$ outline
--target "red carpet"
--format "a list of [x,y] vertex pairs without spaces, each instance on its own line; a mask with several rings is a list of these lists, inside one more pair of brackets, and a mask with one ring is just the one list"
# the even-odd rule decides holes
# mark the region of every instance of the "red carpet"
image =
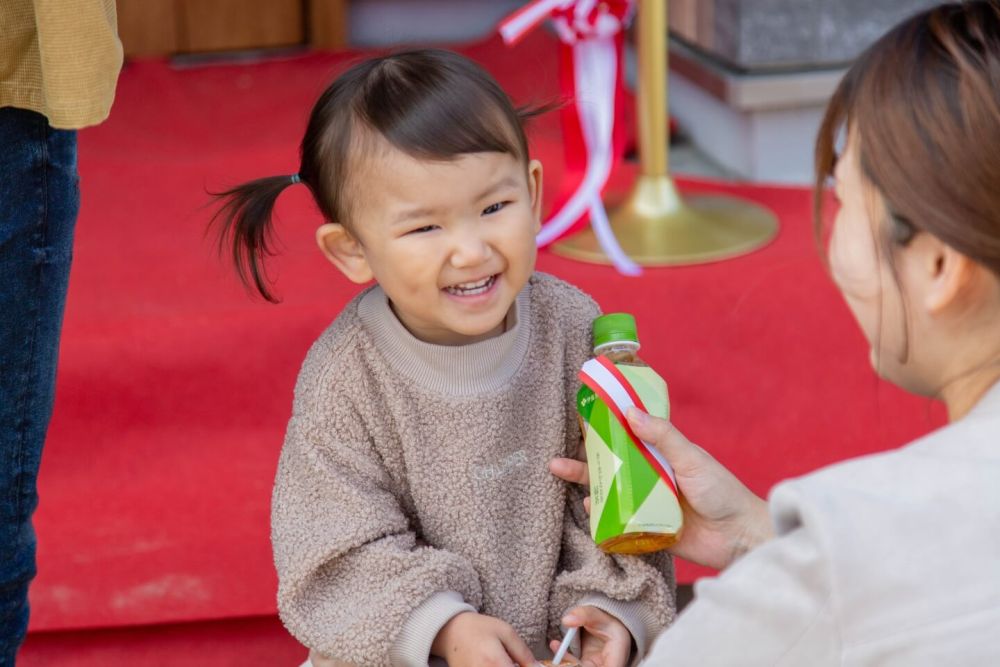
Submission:
[[66,665],[72,667],[146,666],[151,667],[204,667],[299,666],[305,659],[308,651],[286,632],[277,617],[234,619],[207,622],[60,632],[31,633],[19,656],[18,667],[48,667],[52,665]]
[[[253,177],[296,171],[298,141],[310,106],[344,57],[311,55],[260,64],[175,69],[162,62],[142,62],[125,68],[111,121],[79,136],[83,199],[63,340],[56,409],[43,464],[38,522],[40,575],[32,590],[33,632],[273,616],[275,583],[267,535],[270,488],[298,368],[309,344],[356,292],[314,248],[313,231],[319,221],[303,187],[290,189],[279,202],[284,253],[271,266],[285,303],[277,307],[249,299],[203,236],[208,214],[204,191]],[[684,190],[724,190],[761,202],[779,214],[783,228],[775,244],[751,256],[713,265],[648,271],[641,279],[623,279],[608,268],[577,264],[542,252],[538,267],[574,282],[595,296],[605,309],[636,312],[645,344],[644,355],[670,382],[676,423],[762,494],[776,481],[848,456],[898,445],[941,422],[940,409],[879,383],[869,369],[864,342],[825,274],[812,245],[806,192],[796,189],[724,186],[685,182]],[[493,41],[467,50],[488,65],[518,101],[545,100],[556,92],[554,43],[537,35],[510,53]],[[532,142],[547,168],[549,193],[559,179],[561,152],[554,113],[535,128]],[[634,171],[626,168],[616,175],[616,191],[625,190]],[[681,577],[688,580],[700,572],[684,564]]]

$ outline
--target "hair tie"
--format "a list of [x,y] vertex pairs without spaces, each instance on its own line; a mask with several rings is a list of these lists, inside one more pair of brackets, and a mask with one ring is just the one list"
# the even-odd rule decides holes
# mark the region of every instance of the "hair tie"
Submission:
[[292,175],[291,176],[291,184],[297,184],[301,182],[300,174],[296,173]]

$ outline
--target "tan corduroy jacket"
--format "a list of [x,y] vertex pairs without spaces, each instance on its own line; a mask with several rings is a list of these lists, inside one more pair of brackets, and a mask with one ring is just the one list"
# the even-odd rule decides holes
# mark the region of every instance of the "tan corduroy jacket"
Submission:
[[108,116],[114,97],[116,83],[123,59],[123,53],[116,29],[116,12],[114,0],[0,0],[0,107],[15,107],[35,111],[46,116],[53,128],[76,129],[99,123]]

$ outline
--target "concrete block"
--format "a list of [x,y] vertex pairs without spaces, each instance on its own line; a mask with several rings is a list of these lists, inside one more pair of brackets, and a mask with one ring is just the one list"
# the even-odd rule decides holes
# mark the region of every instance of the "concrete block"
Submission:
[[691,42],[704,52],[738,70],[746,71],[837,66],[850,61],[893,25],[916,12],[937,4],[937,0],[714,0],[698,7],[711,21],[709,34]]
[[722,67],[680,44],[673,43],[671,52],[668,100],[671,113],[697,148],[726,171],[748,181],[804,185],[812,182],[813,145],[827,100],[843,74],[843,69],[799,72],[739,73]]

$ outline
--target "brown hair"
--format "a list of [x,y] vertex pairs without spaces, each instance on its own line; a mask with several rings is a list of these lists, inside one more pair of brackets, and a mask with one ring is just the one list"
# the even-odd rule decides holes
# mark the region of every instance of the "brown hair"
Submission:
[[300,181],[308,187],[325,219],[348,225],[350,218],[350,203],[345,196],[345,184],[373,133],[407,154],[421,159],[448,160],[465,153],[501,152],[513,155],[528,165],[528,145],[522,122],[546,109],[515,109],[507,95],[485,70],[465,57],[446,50],[420,49],[375,58],[356,64],[336,79],[321,95],[313,108],[300,148],[300,167],[296,176],[274,176],[257,179],[213,195],[221,204],[210,225],[218,227],[220,252],[229,246],[240,279],[249,287],[252,283],[264,298],[275,303],[263,267],[264,259],[272,254],[272,216],[276,198],[288,186]]
[[836,165],[838,135],[847,129],[856,139],[861,172],[880,196],[887,210],[881,240],[887,249],[907,245],[917,232],[928,232],[1000,276],[1000,1],[977,0],[942,5],[918,14],[896,26],[863,53],[846,74],[829,102],[816,143],[815,166],[814,217],[818,239],[822,236],[824,188]]

